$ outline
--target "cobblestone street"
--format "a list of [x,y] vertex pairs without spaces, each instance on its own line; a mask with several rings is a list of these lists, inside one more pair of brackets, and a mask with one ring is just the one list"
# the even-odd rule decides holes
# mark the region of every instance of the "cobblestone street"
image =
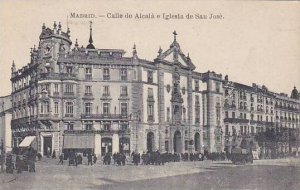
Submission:
[[134,165],[118,166],[105,166],[98,164],[91,166],[83,165],[77,166],[57,165],[57,160],[43,160],[36,163],[36,173],[23,172],[20,174],[7,175],[1,174],[0,189],[96,189],[274,189],[299,189],[300,175],[300,160],[293,159],[291,160],[283,159],[281,160],[263,160],[255,161],[253,165],[239,166],[233,165],[228,161],[216,162],[207,161],[199,162],[184,162],[170,163],[163,166],[148,165],[132,166]]

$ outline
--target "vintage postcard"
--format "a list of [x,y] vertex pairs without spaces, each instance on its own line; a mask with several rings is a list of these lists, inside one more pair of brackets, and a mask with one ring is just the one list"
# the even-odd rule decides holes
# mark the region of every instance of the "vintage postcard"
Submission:
[[0,189],[27,190],[103,189],[107,190],[142,189],[203,189],[300,190],[300,160],[299,156],[300,132],[300,3],[296,1],[175,1],[163,0],[159,1],[57,0],[48,1],[28,0],[0,0],[0,140]]

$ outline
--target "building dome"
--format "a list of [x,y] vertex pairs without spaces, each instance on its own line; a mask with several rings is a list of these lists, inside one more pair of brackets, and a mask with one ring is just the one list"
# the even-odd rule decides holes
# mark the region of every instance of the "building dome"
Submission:
[[293,89],[291,94],[291,98],[295,99],[299,99],[299,94],[297,89],[296,88],[295,86],[294,89]]

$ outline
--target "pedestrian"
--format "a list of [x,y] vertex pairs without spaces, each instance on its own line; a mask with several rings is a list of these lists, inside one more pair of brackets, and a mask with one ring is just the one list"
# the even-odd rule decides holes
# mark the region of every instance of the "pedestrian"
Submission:
[[82,158],[81,154],[78,154],[77,157],[77,161],[78,165],[81,164],[82,164]]
[[114,165],[116,164],[117,160],[117,155],[116,151],[113,155]]
[[61,153],[59,157],[59,163],[57,163],[63,165],[63,156],[64,158],[63,153]]
[[93,165],[92,160],[92,155],[89,153],[87,157],[88,159],[88,165],[91,164],[91,167]]
[[97,157],[94,153],[93,162],[95,165],[97,161]]
[[53,150],[52,157],[52,159],[56,159],[56,154],[55,150]]
[[50,158],[51,152],[49,145],[47,148],[47,158]]
[[119,155],[121,156],[121,160],[123,167],[125,164],[126,157],[124,153],[123,152]]

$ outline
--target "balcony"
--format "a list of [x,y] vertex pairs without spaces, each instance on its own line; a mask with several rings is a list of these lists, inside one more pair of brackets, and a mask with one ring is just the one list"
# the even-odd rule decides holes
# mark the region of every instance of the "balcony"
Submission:
[[121,77],[121,81],[127,81],[127,76],[123,75]]
[[42,73],[39,75],[39,79],[42,80],[77,80],[77,75],[72,73]]
[[103,128],[99,130],[92,130],[94,129],[90,130],[64,130],[64,134],[79,134],[77,135],[84,134],[113,134],[117,133],[120,134],[130,134],[130,129],[126,129],[126,130],[120,128],[118,129],[114,129],[110,128],[108,129]]
[[50,118],[50,114],[48,113],[42,113],[38,115],[40,119],[41,118]]
[[234,118],[226,118],[225,117],[224,122],[233,123],[247,123],[250,121],[248,119]]
[[103,80],[110,80],[110,76],[108,75],[104,75],[103,78]]
[[83,119],[87,119],[104,120],[128,120],[128,115],[122,114],[81,114],[81,118]]
[[225,102],[224,107],[226,109],[236,109],[236,105],[233,104],[231,105],[227,103],[227,105]]
[[88,96],[92,96],[94,95],[90,92],[87,92],[83,95]]
[[65,117],[71,118],[74,117],[74,114],[65,114]]

